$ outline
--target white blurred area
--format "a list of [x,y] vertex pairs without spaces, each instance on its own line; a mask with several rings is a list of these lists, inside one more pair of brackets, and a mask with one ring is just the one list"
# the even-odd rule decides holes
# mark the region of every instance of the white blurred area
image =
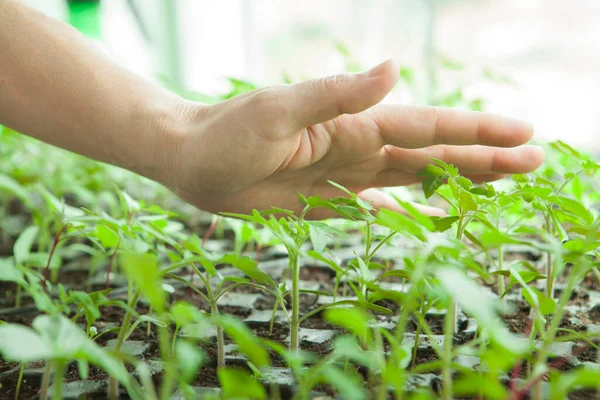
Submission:
[[[561,139],[577,146],[596,150],[600,149],[600,50],[600,0],[305,0],[301,2],[274,0],[102,0],[103,47],[120,63],[146,77],[167,76],[187,90],[211,94],[227,91],[226,77],[242,78],[263,85],[281,83],[284,76],[297,80],[339,72],[349,65],[335,45],[341,42],[351,52],[354,64],[368,67],[390,57],[416,71],[418,91],[396,90],[386,101],[426,103],[431,93],[431,76],[436,75],[440,87],[463,86],[465,95],[480,97],[486,101],[486,110],[504,113],[529,120],[535,124],[538,139]],[[435,71],[432,54],[442,54],[467,66],[459,75]],[[492,83],[480,76],[484,67],[511,78],[515,84]],[[55,14],[62,0],[26,0],[30,3],[37,3]],[[144,23],[151,40],[143,35],[130,4],[135,6]]]

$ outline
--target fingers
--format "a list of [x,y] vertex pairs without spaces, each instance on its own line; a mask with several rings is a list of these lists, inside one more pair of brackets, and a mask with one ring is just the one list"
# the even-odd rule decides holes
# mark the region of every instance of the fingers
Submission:
[[287,86],[282,89],[282,101],[286,102],[293,113],[296,125],[294,128],[300,129],[336,118],[340,115],[348,113],[353,114],[366,110],[383,100],[396,83],[399,75],[397,64],[391,59],[366,72],[357,74],[344,74],[308,81],[293,85]]
[[[392,196],[380,190],[373,188],[369,188],[357,194],[362,199],[371,202],[372,206],[378,209],[382,209],[382,208],[403,213],[407,213],[405,211]],[[416,203],[411,203],[418,211],[426,215],[443,217],[446,213],[441,209]]]
[[385,143],[399,147],[408,148],[420,148],[440,144],[463,145],[481,145],[501,147],[514,147],[525,143],[530,140],[533,134],[533,128],[528,123],[495,114],[441,108],[394,105],[380,105],[370,110],[368,114],[378,128],[379,132]]
[[480,146],[447,146],[443,145],[420,149],[406,149],[390,146],[385,147],[384,153],[387,158],[386,167],[416,173],[432,162],[431,158],[435,158],[456,166],[462,174],[505,174],[524,173],[532,171],[539,167],[543,162],[545,157],[542,147],[527,145],[514,148],[504,148]]

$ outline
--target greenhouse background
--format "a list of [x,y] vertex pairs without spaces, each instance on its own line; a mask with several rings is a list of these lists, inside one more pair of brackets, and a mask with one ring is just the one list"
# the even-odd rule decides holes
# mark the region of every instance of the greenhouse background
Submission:
[[568,139],[573,145],[599,148],[600,116],[596,108],[600,100],[600,55],[594,42],[600,35],[600,2],[593,0],[414,0],[347,0],[288,2],[269,0],[112,0],[73,2],[58,0],[26,0],[31,4],[54,16],[71,22],[99,43],[116,61],[144,76],[165,81],[183,90],[210,94],[224,92],[228,89],[227,76],[247,80],[259,86],[297,80],[371,66],[388,57],[394,57],[405,69],[416,89],[406,90],[402,85],[390,95],[396,101],[416,103],[435,103],[436,90],[455,97],[484,100],[486,110],[510,114],[534,122],[538,139]]

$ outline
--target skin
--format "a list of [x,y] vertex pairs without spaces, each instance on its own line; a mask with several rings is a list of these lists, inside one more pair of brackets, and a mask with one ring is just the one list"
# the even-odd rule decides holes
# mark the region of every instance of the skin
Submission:
[[[379,104],[395,85],[399,75],[396,62],[389,60],[364,73],[339,75],[293,84],[260,89],[215,105],[208,106],[185,100],[114,64],[71,28],[13,0],[0,0],[0,123],[43,141],[98,160],[123,167],[161,183],[198,208],[215,213],[224,211],[243,213],[275,206],[299,211],[297,193],[330,197],[342,194],[328,180],[344,185],[379,208],[400,209],[395,201],[377,188],[418,183],[415,173],[426,166],[433,157],[455,164],[461,172],[476,182],[491,181],[509,174],[530,172],[540,166],[544,159],[543,149],[525,145],[533,135],[532,127],[524,122],[493,114],[428,107]],[[442,210],[420,205],[421,210],[427,214],[442,215]],[[313,214],[317,219],[327,214]]]

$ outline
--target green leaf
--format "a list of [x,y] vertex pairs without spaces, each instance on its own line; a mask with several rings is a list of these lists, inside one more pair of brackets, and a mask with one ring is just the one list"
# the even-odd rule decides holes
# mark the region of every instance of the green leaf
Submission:
[[337,273],[341,275],[345,275],[345,271],[340,267],[340,265],[333,260],[328,258],[317,252],[313,250],[309,250],[306,254],[311,257],[317,260],[321,261],[333,269]]
[[235,254],[228,254],[224,256],[219,260],[223,263],[228,264],[240,270],[246,275],[257,282],[267,286],[273,287],[276,286],[272,278],[268,275],[259,269],[256,262],[248,257],[241,257]]
[[193,305],[184,301],[178,301],[171,306],[170,313],[172,318],[178,326],[183,326],[205,320],[206,316],[199,309]]
[[417,173],[416,176],[422,178],[422,188],[426,198],[431,197],[435,192],[443,183],[449,176],[443,169],[437,166],[431,164],[423,170]]
[[142,254],[127,252],[121,255],[120,260],[120,264],[123,268],[129,280],[135,283],[157,311],[162,312],[165,308],[165,294],[162,288],[161,273],[158,266],[158,261],[155,255],[149,254]]
[[119,241],[119,237],[117,233],[107,226],[103,224],[96,225],[96,236],[104,248],[108,249],[116,247]]
[[[522,289],[522,294],[525,300],[534,308],[538,309],[542,315],[548,315],[553,314],[556,310],[557,305],[555,301],[551,299],[545,294],[541,292],[537,289],[529,286],[529,290]],[[536,299],[533,298],[531,292],[533,292],[536,297]]]
[[506,389],[502,383],[492,375],[488,374],[480,374],[469,371],[465,371],[462,375],[456,382],[454,386],[455,396],[474,398],[483,396],[486,399],[506,399],[508,394]]
[[247,370],[239,368],[226,368],[217,370],[218,377],[221,387],[223,398],[228,399],[266,399],[266,392],[264,388]]
[[482,233],[481,238],[481,242],[488,247],[497,247],[506,244],[518,244],[523,242],[520,240],[500,231],[494,227],[490,225],[487,230]]
[[13,247],[13,251],[15,259],[17,264],[23,264],[27,259],[30,253],[36,238],[39,231],[39,227],[32,225],[23,230],[15,242]]
[[465,190],[468,191],[472,188],[473,184],[471,180],[462,176],[460,176],[455,179],[455,180],[457,184]]
[[476,211],[478,208],[477,202],[475,200],[473,195],[469,192],[464,190],[460,190],[458,194],[457,199],[458,200],[460,205],[464,210],[469,211]]
[[350,400],[361,400],[367,398],[366,395],[362,380],[354,373],[349,370],[345,372],[333,365],[328,365],[320,368],[320,372],[319,376],[320,380],[333,386],[340,394],[343,399]]
[[409,234],[425,241],[424,228],[412,219],[404,215],[394,211],[386,209],[381,209],[377,214],[376,223],[389,228],[401,234]]
[[[328,234],[328,226],[325,224],[317,222],[307,222],[309,227],[309,233],[312,246],[315,251],[320,253],[324,250],[327,242]],[[325,227],[324,229],[323,224]]]
[[520,339],[510,333],[503,324],[498,316],[499,303],[488,295],[484,289],[471,280],[466,277],[464,273],[452,268],[445,268],[437,271],[436,274],[445,290],[449,293],[465,312],[473,316],[478,322],[480,327],[484,328],[490,335],[495,343],[514,353],[520,353],[528,349]]
[[422,213],[412,204],[408,202],[403,201],[398,198],[394,196],[396,200],[399,204],[405,211],[411,217],[426,228],[426,229],[430,231],[434,231],[435,225],[432,218]]
[[548,210],[549,213],[554,226],[557,232],[558,237],[561,242],[564,242],[569,240],[569,236],[568,235],[561,223],[559,221],[554,211]]
[[385,280],[385,278],[392,277],[400,277],[400,278],[409,280],[410,279],[412,275],[407,271],[403,270],[390,270],[379,276],[376,280],[377,281]]
[[100,318],[101,314],[97,306],[92,299],[87,293],[80,291],[71,291],[69,294],[71,298],[75,300],[79,304],[83,307],[87,322],[91,324]]
[[460,218],[457,216],[450,216],[446,217],[442,217],[444,218],[437,217],[433,217],[431,218],[433,221],[435,225],[435,230],[439,232],[444,232],[450,228],[452,227],[452,225]]
[[13,282],[17,283],[21,285],[25,285],[26,284],[22,270],[17,269],[15,265],[8,259],[0,259],[0,281],[4,281]]
[[562,372],[557,378],[556,382],[552,382],[551,399],[554,400],[562,400],[568,398],[568,393],[573,389],[578,388],[598,388],[598,382],[600,382],[600,368],[597,367],[593,368],[588,367],[582,368],[578,368],[568,372]]
[[179,340],[176,342],[175,353],[177,362],[179,369],[181,381],[188,383],[191,382],[196,376],[198,370],[205,361],[206,357],[205,353],[197,346],[192,344],[185,340]]
[[5,360],[15,362],[26,362],[49,359],[53,354],[51,346],[39,337],[39,335],[29,328],[21,325],[13,324],[4,324],[0,326],[0,353]]
[[552,196],[548,199],[560,207],[564,210],[582,219],[587,225],[591,225],[594,221],[594,217],[592,213],[582,204],[576,200],[563,196]]
[[352,308],[333,308],[327,309],[324,313],[324,319],[329,322],[337,326],[339,326],[360,337],[364,340],[368,340],[370,336],[370,329],[368,325],[369,321],[372,319],[364,310],[354,307]]
[[238,346],[240,352],[246,355],[253,364],[259,367],[265,366],[269,364],[269,355],[266,349],[261,345],[259,340],[247,326],[242,322],[234,317],[227,315],[220,315],[218,323],[222,325],[226,332]]

